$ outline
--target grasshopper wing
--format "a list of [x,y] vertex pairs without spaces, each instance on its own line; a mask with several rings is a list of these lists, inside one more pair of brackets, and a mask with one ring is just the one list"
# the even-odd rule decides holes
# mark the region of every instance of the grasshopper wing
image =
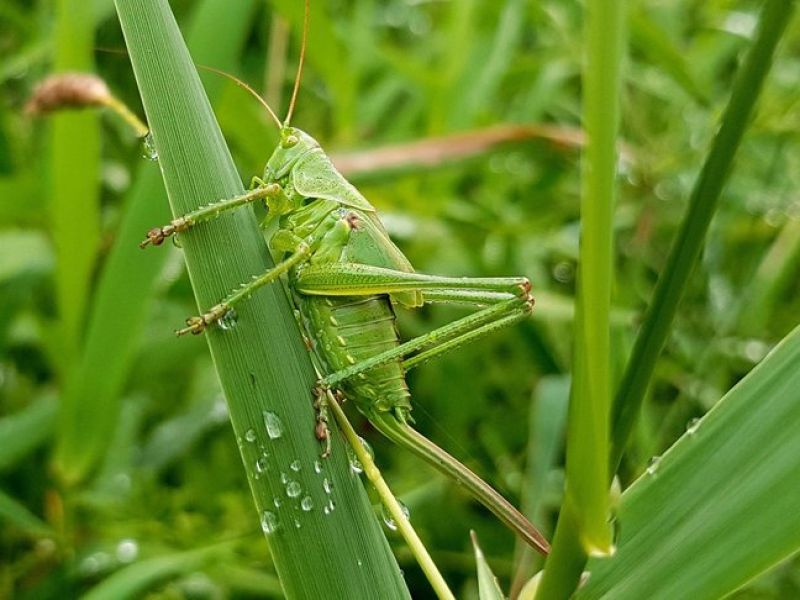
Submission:
[[[410,262],[398,247],[393,243],[380,220],[375,213],[361,214],[355,228],[350,232],[350,237],[342,255],[343,260],[350,262],[369,265],[411,273],[415,271]],[[391,293],[392,300],[404,306],[411,308],[422,306],[424,302],[421,291],[405,291]]]

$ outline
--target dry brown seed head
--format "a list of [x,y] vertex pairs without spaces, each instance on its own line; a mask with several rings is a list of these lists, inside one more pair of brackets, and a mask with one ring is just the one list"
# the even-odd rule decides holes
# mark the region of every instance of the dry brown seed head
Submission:
[[95,75],[84,73],[63,73],[50,76],[46,78],[38,84],[25,108],[26,113],[32,115],[39,115],[67,108],[79,108],[104,105],[111,99],[111,94],[105,82]]

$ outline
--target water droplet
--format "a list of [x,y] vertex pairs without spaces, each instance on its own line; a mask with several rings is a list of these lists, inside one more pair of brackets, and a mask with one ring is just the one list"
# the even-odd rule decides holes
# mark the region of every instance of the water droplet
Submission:
[[254,429],[250,428],[245,433],[245,440],[251,443],[255,442],[257,439],[257,437],[256,433]]
[[[397,523],[394,520],[386,507],[382,505],[382,512],[383,520],[385,524],[390,530],[395,531],[398,529]],[[398,500],[398,504],[400,505],[401,511],[405,519],[408,519],[410,515],[410,511],[405,504]]]
[[158,154],[153,137],[152,132],[148,132],[142,140],[142,156],[146,159],[152,161],[158,160]]
[[305,496],[301,501],[300,505],[302,510],[308,512],[312,510],[314,505],[313,500],[310,496]]
[[329,499],[329,500],[325,506],[323,507],[323,511],[325,515],[328,515],[334,511],[335,507],[335,502],[331,499]]
[[280,507],[282,503],[281,499],[277,496],[276,495],[273,499],[273,506],[274,504],[275,508],[279,508]]
[[289,480],[287,475],[285,473],[281,472],[280,476],[280,480],[282,484],[286,484]]
[[269,534],[273,533],[277,529],[278,525],[278,520],[276,514],[270,511],[266,510],[262,512],[261,519],[261,526],[264,533]]
[[182,247],[182,243],[178,234],[173,234],[171,238],[172,243],[174,247],[181,249]]
[[350,468],[353,473],[358,474],[363,473],[363,467],[362,465],[354,453],[348,447],[348,455]]
[[646,470],[647,474],[653,476],[656,474],[659,464],[661,459],[660,456],[653,456],[648,462]]
[[266,472],[269,468],[267,458],[266,456],[262,456],[256,460],[255,465],[256,470],[258,473],[262,473]]
[[316,460],[314,463],[314,470],[317,474],[321,473],[322,469],[322,464],[320,460]]
[[293,498],[299,496],[302,490],[301,485],[296,481],[289,481],[286,485],[286,493],[288,497]]
[[332,492],[333,486],[331,482],[330,482],[328,478],[324,478],[323,481],[323,488],[326,494],[330,495]]
[[363,561],[361,559],[357,559],[357,566],[361,567],[362,565],[363,567]]
[[233,329],[236,325],[238,321],[238,316],[237,312],[233,309],[229,309],[225,314],[218,322],[219,327],[223,330],[228,331]]
[[264,411],[263,414],[264,421],[267,433],[270,439],[277,439],[281,437],[283,433],[283,425],[278,415],[270,411]]
[[116,548],[116,558],[122,563],[128,563],[133,561],[137,558],[139,550],[138,543],[132,539],[123,539],[118,544]]
[[691,435],[695,434],[700,424],[700,418],[696,417],[691,419],[687,422],[686,430],[687,434]]
[[374,452],[370,444],[363,438],[359,436],[359,440],[365,450],[371,459],[374,461]]
[[112,567],[113,561],[112,556],[105,552],[96,552],[85,558],[79,565],[79,569],[82,574],[89,575],[95,575]]
[[293,471],[298,472],[301,470],[301,464],[299,460],[294,460],[290,465],[290,467]]
[[297,529],[301,528],[301,524],[299,519],[295,517],[294,522],[295,528]]

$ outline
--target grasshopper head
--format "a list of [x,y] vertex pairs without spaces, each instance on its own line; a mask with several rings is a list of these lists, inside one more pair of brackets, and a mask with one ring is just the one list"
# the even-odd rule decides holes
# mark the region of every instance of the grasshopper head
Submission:
[[265,166],[264,177],[265,181],[276,181],[286,176],[300,157],[312,150],[320,147],[318,142],[308,134],[299,129],[287,125],[281,128],[281,140]]

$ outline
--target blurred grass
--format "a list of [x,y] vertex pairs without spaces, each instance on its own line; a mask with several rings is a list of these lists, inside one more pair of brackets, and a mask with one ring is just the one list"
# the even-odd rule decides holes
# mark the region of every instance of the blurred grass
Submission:
[[[58,311],[58,335],[53,341],[53,353],[58,359],[60,369],[64,372],[74,363],[81,342],[83,326],[100,234],[99,196],[100,146],[98,115],[92,112],[57,114],[52,120],[52,142],[50,146],[50,228],[57,259],[56,296]],[[55,47],[53,68],[54,72],[93,71],[94,19],[90,4],[82,0],[58,0],[56,7]]]
[[[71,372],[62,403],[62,410],[58,467],[64,480],[73,482],[85,477],[106,452],[119,416],[119,396],[131,366],[131,360],[150,310],[158,274],[163,270],[169,252],[144,253],[137,247],[145,232],[156,223],[165,223],[169,218],[165,193],[156,165],[145,163],[140,166],[136,184],[128,194],[116,241],[104,265],[86,331],[86,340],[80,362]],[[254,2],[239,2],[232,8],[222,0],[207,0],[200,3],[196,10],[188,37],[189,47],[198,49],[198,60],[215,60],[219,68],[231,69],[245,37]],[[220,82],[213,81],[209,90],[213,98]]]
[[[143,213],[162,209],[157,170],[112,117],[103,116],[99,184],[102,189],[90,303],[78,333],[85,343],[106,338],[96,349],[89,394],[118,396],[122,409],[97,402],[109,415],[91,415],[92,428],[108,417],[114,448],[74,487],[67,505],[51,469],[53,432],[64,424],[44,419],[23,453],[15,453],[0,473],[1,492],[56,533],[32,533],[4,520],[0,537],[0,596],[45,598],[82,595],[125,566],[233,539],[239,542],[212,562],[150,582],[145,593],[157,596],[275,595],[276,575],[257,525],[211,361],[200,340],[174,341],[170,330],[197,309],[178,249],[143,254],[130,245],[143,231],[163,220]],[[529,449],[544,441],[529,429],[532,392],[545,377],[570,375],[577,258],[579,183],[576,151],[533,140],[498,146],[469,159],[402,171],[363,173],[354,180],[384,218],[391,233],[419,271],[456,275],[529,275],[538,302],[533,319],[410,375],[418,428],[486,476],[513,501],[537,488],[538,518],[552,529],[564,478],[561,440],[542,489],[529,479],[539,466],[526,464]],[[545,125],[568,132],[578,126],[583,4],[572,0],[531,3],[461,3],[349,0],[312,3],[310,46],[318,54],[308,65],[294,122],[319,138],[328,153],[339,155],[501,125]],[[659,455],[795,326],[800,309],[795,245],[800,179],[797,98],[800,34],[795,23],[788,31],[754,117],[667,338],[619,473],[623,489],[643,471],[650,456]],[[644,0],[628,19],[632,45],[624,80],[622,136],[630,158],[620,165],[620,196],[613,223],[616,240],[613,333],[614,365],[630,352],[642,310],[649,302],[745,50],[752,45],[760,2]],[[54,53],[52,5],[6,0],[0,39],[0,421],[16,431],[14,420],[44,396],[64,398],[79,368],[62,368],[54,327],[57,311],[47,158],[52,151],[42,125],[25,119],[21,109],[34,83],[51,71]],[[412,519],[459,598],[477,598],[476,564],[468,533],[473,528],[504,591],[514,570],[512,537],[435,473],[385,444],[361,421],[358,432],[372,443],[384,475],[412,509]],[[298,57],[298,7],[284,1],[285,7],[254,3],[240,47],[227,45],[223,18],[208,12],[209,36],[191,48],[198,61],[227,69],[264,90],[274,9],[290,17],[282,94],[285,102]],[[244,181],[260,172],[277,136],[258,105],[226,80],[203,74],[204,83],[220,89],[214,106]],[[789,560],[736,593],[737,599],[798,597],[797,561]],[[97,51],[96,70],[134,109],[140,105],[126,57]],[[417,335],[464,313],[453,307],[398,314],[402,335]],[[93,2],[96,47],[124,47],[110,1]],[[387,532],[410,588],[415,594],[428,586],[395,534]],[[171,2],[183,30],[192,32],[203,7],[213,0]],[[487,94],[462,113],[490,55],[498,57]],[[514,40],[498,40],[498,27],[508,13],[520,15]],[[135,284],[144,271],[152,271],[143,288]],[[113,294],[99,292],[114,279]]]
[[611,424],[612,436],[611,466],[614,471],[621,459],[629,435],[642,403],[659,354],[670,332],[677,308],[703,246],[705,238],[724,186],[731,172],[733,161],[770,68],[775,49],[792,17],[795,2],[782,0],[767,0],[762,12],[756,37],[736,80],[718,132],[693,189],[687,210],[660,277],[614,402]]

